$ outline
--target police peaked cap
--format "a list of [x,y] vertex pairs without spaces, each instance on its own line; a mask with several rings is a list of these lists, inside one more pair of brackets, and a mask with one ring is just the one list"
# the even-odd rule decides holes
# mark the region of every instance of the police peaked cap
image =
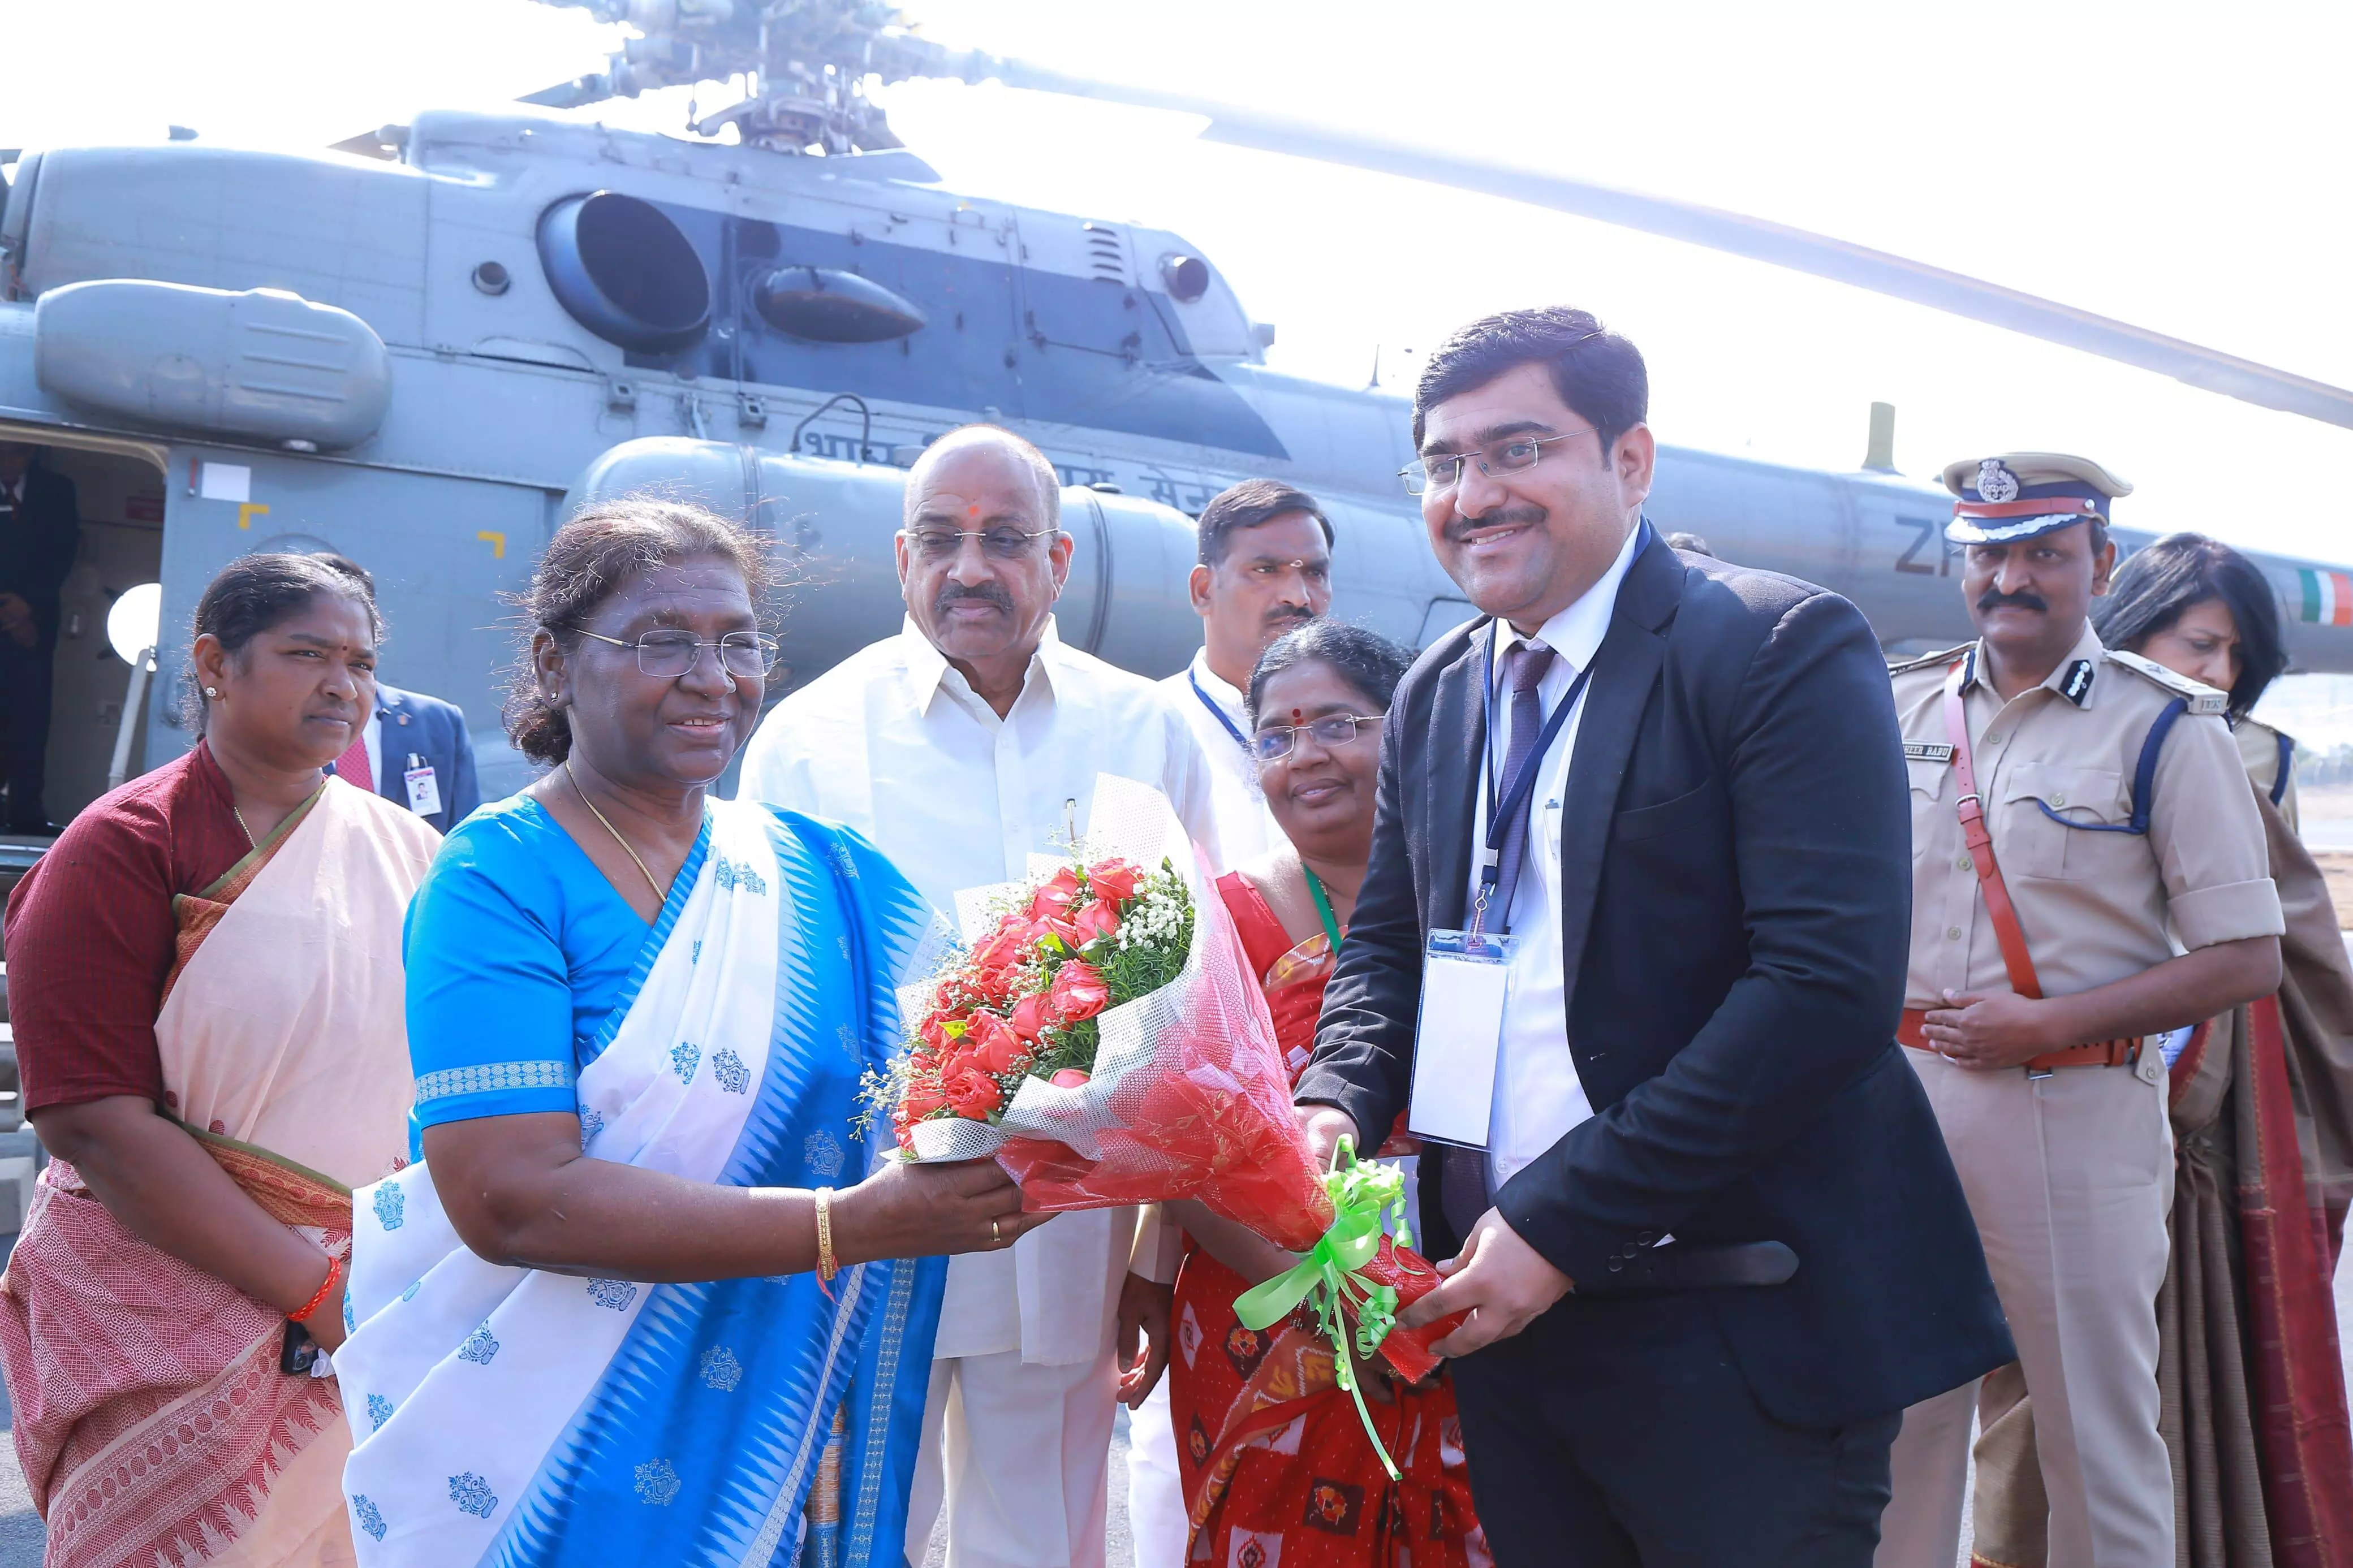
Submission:
[[2063,454],[2022,452],[1957,461],[1943,470],[1943,482],[1957,497],[1954,518],[1946,529],[1946,538],[1960,544],[2006,543],[2031,538],[2085,521],[2108,521],[2110,500],[2131,493],[2132,486],[2089,459]]

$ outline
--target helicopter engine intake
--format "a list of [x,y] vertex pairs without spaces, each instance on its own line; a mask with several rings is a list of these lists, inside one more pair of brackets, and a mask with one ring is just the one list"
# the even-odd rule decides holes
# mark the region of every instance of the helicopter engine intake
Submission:
[[669,354],[698,343],[709,330],[712,299],[711,283],[694,247],[670,217],[650,203],[609,190],[568,197],[550,207],[539,221],[538,244],[543,267],[555,298],[575,319],[604,340],[642,353]]

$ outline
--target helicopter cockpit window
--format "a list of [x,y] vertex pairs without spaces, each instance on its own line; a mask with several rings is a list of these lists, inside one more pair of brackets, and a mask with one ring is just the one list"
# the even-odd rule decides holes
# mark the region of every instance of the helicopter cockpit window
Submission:
[[776,329],[794,337],[813,342],[850,344],[881,342],[907,336],[928,324],[921,308],[884,286],[845,270],[807,266],[788,266],[773,270],[754,290],[758,313]]
[[701,255],[672,218],[650,203],[613,192],[598,192],[561,201],[542,216],[538,239],[543,266],[555,297],[576,320],[607,342],[645,353],[668,353],[690,347],[703,337],[710,322],[711,287]]

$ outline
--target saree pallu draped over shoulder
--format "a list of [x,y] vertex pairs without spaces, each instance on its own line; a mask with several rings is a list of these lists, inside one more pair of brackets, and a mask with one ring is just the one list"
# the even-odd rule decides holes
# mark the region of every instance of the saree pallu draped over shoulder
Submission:
[[[26,1480],[47,1522],[48,1568],[209,1562],[302,1568],[353,1561],[338,1480],[349,1440],[335,1381],[280,1373],[281,1315],[131,1234],[62,1162],[45,1170],[0,1291],[0,1352],[16,1401],[15,1441]],[[434,836],[384,802],[330,781],[213,887],[175,900],[177,952],[155,1026],[169,1105],[195,1138],[264,1211],[339,1255],[349,1248],[351,1182],[383,1174],[404,1149],[410,1089],[401,1011],[400,918],[433,853]]]
[[[635,1563],[897,1564],[945,1266],[944,1259],[875,1262],[844,1270],[827,1296],[813,1275],[655,1285],[492,1265],[468,1250],[445,1215],[427,1161],[358,1194],[352,1292],[357,1328],[336,1359],[360,1436],[344,1473],[360,1561],[373,1568]],[[730,1186],[851,1185],[877,1156],[860,1118],[859,1082],[898,1047],[896,989],[932,964],[935,921],[902,877],[855,835],[750,803],[715,802],[616,1007],[582,1054],[577,1087],[586,1155]]]

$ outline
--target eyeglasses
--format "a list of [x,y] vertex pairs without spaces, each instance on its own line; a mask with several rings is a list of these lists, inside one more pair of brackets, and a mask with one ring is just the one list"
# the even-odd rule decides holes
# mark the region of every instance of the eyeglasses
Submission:
[[1382,717],[1342,713],[1321,717],[1305,725],[1268,727],[1258,730],[1250,740],[1250,751],[1260,765],[1267,765],[1293,753],[1298,734],[1304,731],[1327,750],[1353,743],[1357,738],[1360,726],[1379,727]]
[[1542,448],[1550,443],[1596,432],[1590,427],[1547,437],[1517,437],[1497,442],[1473,454],[1430,456],[1398,471],[1408,494],[1415,496],[1448,489],[1459,482],[1464,462],[1474,461],[1482,473],[1491,477],[1534,468],[1542,455]]
[[772,671],[779,657],[779,642],[774,637],[753,632],[730,632],[714,641],[702,640],[683,630],[649,631],[634,643],[585,630],[578,634],[619,647],[634,647],[641,674],[660,679],[677,679],[688,675],[698,664],[701,648],[717,647],[722,667],[731,677],[756,678]]
[[900,531],[917,559],[929,563],[944,562],[960,554],[965,538],[977,539],[987,558],[1010,562],[1029,556],[1033,541],[1052,536],[1061,531],[1052,527],[1029,532],[1005,525],[978,531],[959,531],[944,528],[923,528]]

